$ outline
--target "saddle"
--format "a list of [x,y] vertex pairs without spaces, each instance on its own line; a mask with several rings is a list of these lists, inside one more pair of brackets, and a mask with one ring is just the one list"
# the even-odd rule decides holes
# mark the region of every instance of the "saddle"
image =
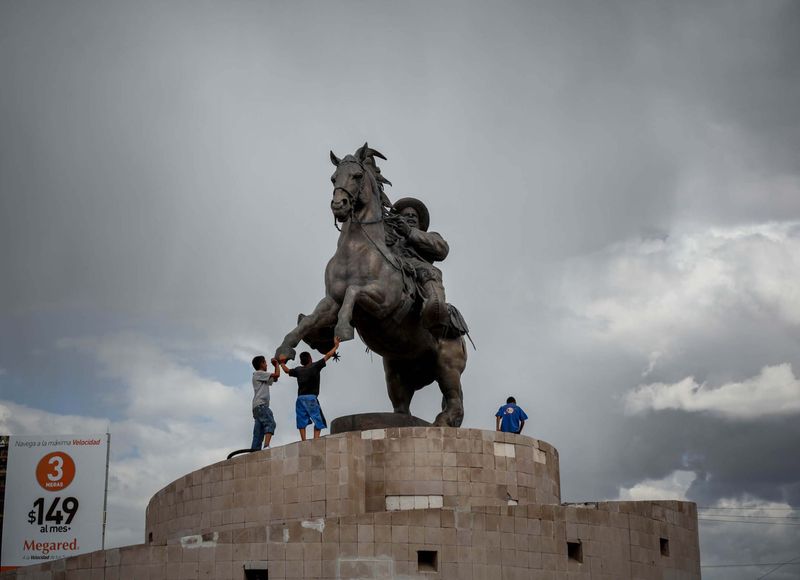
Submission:
[[[385,243],[399,266],[403,280],[403,297],[395,310],[390,316],[398,324],[411,312],[421,313],[425,296],[423,288],[426,282],[436,277],[430,270],[434,267],[420,267],[420,263],[426,261],[415,250],[402,242],[404,238],[397,230],[397,217],[387,212],[384,216]],[[454,339],[466,335],[474,347],[466,321],[458,309],[454,305],[447,303],[448,315],[448,324],[437,334],[436,338]],[[333,345],[334,326],[313,329],[302,338],[312,348],[322,353],[328,352]],[[304,318],[305,314],[298,314],[298,324]]]
[[[398,323],[413,309],[420,313],[425,297],[423,287],[429,281],[436,278],[435,274],[431,272],[432,266],[423,268],[418,265],[425,261],[414,249],[400,242],[402,238],[398,232],[395,220],[385,218],[386,244],[399,263],[403,273],[404,285],[404,296],[400,305],[391,316]],[[467,335],[470,341],[468,325],[459,310],[453,305],[447,302],[448,314],[448,323],[439,338],[456,338]]]

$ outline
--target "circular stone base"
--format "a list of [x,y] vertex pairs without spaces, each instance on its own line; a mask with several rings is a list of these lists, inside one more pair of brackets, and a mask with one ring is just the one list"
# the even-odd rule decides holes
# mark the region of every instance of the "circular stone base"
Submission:
[[332,421],[330,430],[331,434],[387,428],[410,427],[421,427],[432,426],[429,422],[413,416],[399,413],[384,413],[366,413],[343,416],[335,419]]

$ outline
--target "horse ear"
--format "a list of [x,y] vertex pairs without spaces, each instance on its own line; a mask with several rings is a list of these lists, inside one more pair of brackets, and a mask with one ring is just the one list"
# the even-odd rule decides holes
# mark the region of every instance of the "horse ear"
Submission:
[[369,147],[366,141],[363,146],[356,151],[356,158],[362,163],[369,155]]
[[391,186],[392,184],[391,182],[380,174],[377,174],[376,178],[379,182],[387,184]]
[[330,152],[330,158],[333,165],[337,166],[340,164],[341,160],[331,151]]

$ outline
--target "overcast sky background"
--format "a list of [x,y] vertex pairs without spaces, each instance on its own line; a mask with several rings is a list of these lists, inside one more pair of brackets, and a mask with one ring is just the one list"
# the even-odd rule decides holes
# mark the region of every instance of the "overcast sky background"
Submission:
[[[749,516],[734,523],[701,520],[702,564],[783,562],[800,556],[800,129],[800,3],[796,2],[274,2],[0,2],[0,17],[0,433],[26,434],[112,431],[108,543],[118,545],[143,541],[144,506],[152,494],[175,478],[250,444],[251,356],[272,352],[300,312],[309,312],[323,294],[322,271],[338,239],[330,215],[329,148],[342,156],[368,141],[390,159],[382,164],[392,199],[412,194],[425,200],[452,253],[442,265],[449,300],[462,309],[477,344],[463,376],[467,427],[493,429],[493,413],[513,393],[531,418],[527,432],[560,449],[564,500],[687,498],[704,507],[702,518]],[[390,409],[379,361],[358,340],[342,345],[343,360],[325,370],[321,400],[328,416]],[[272,390],[278,443],[293,441],[294,381],[281,380]],[[703,569],[704,579],[750,579],[770,570],[766,567]],[[440,400],[434,385],[418,394],[411,411],[432,420]],[[800,566],[785,566],[769,578],[798,578]]]

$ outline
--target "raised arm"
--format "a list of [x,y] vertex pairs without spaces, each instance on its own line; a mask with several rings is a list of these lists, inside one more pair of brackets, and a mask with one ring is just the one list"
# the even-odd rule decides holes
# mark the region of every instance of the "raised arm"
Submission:
[[283,355],[281,355],[279,359],[278,359],[280,367],[287,375],[290,375],[290,369],[285,365],[287,358]]
[[273,358],[271,362],[274,368],[274,371],[272,375],[273,380],[277,380],[279,378],[280,374],[280,367],[277,360]]
[[447,256],[449,252],[449,246],[439,233],[433,232],[427,232],[417,229],[411,229],[407,239],[415,249],[429,258],[434,261],[443,261]]
[[338,349],[340,344],[340,340],[338,337],[334,337],[334,345],[332,349],[323,356],[323,360],[326,362],[335,354]]

